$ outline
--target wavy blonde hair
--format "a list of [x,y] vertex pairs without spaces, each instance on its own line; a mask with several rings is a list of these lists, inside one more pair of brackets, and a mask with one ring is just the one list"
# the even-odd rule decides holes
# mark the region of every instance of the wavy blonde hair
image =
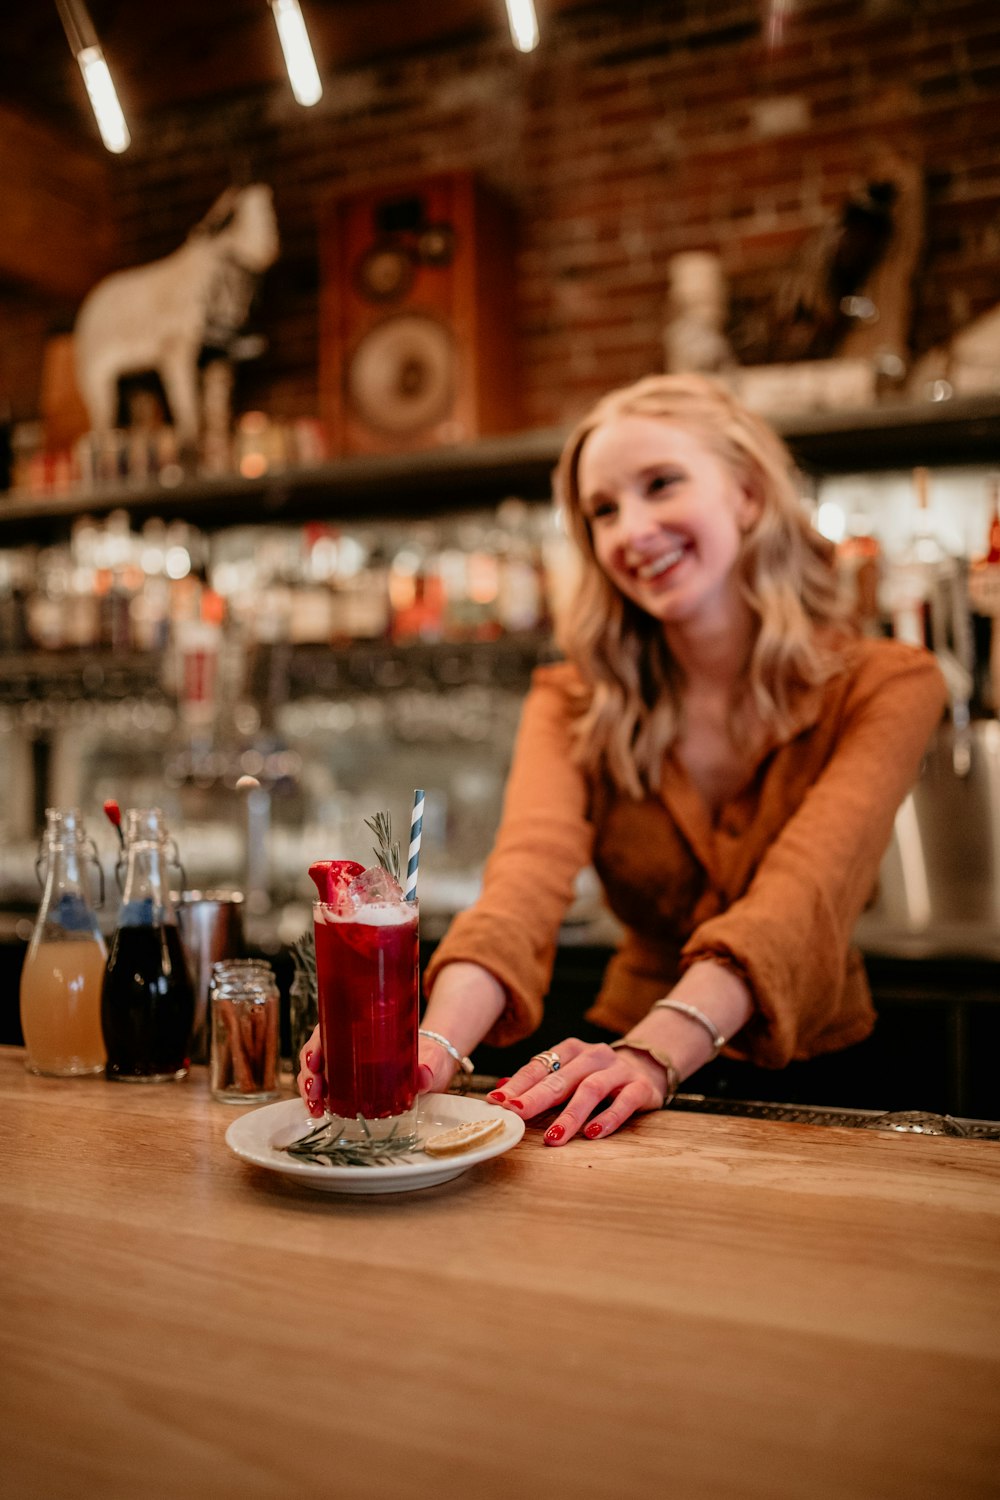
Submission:
[[743,488],[758,502],[758,515],[744,535],[738,566],[741,591],[755,621],[743,697],[735,712],[751,703],[766,726],[782,731],[789,725],[792,692],[827,681],[839,668],[839,659],[821,637],[849,628],[829,545],[812,527],[800,501],[791,454],[776,433],[718,382],[700,375],[651,376],[603,397],[568,437],[555,474],[556,498],[584,560],[579,586],[559,626],[559,645],[581,673],[587,690],[575,726],[577,760],[590,772],[604,771],[619,789],[637,798],[658,787],[664,756],[681,729],[680,673],[670,653],[662,623],[642,611],[612,584],[596,560],[590,524],[581,507],[578,478],[581,453],[588,436],[603,423],[623,415],[650,417],[687,429],[730,468]]

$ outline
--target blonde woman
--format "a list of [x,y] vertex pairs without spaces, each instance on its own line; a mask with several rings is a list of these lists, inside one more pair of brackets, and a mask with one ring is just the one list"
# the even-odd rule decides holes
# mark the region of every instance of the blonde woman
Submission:
[[[901,643],[857,639],[842,614],[829,547],[812,529],[798,500],[789,453],[771,429],[708,377],[651,377],[604,398],[570,435],[557,470],[557,496],[585,561],[577,597],[561,635],[566,662],[537,671],[524,710],[499,829],[478,902],[455,920],[428,967],[421,1051],[422,1088],[446,1089],[461,1059],[483,1040],[497,1046],[522,1039],[539,1025],[561,924],[579,870],[591,861],[625,934],[588,1017],[617,1040],[589,1043],[571,1037],[521,1068],[490,1098],[526,1118],[557,1111],[544,1135],[549,1146],[609,1136],[634,1114],[667,1104],[680,1083],[724,1048],[729,1056],[773,1068],[848,1046],[868,1035],[875,1019],[860,956],[849,947],[853,925],[871,893],[894,819],[944,705],[944,686],[932,655]],[[316,1035],[303,1053],[300,1087],[314,1115],[322,1112],[322,1060]]]

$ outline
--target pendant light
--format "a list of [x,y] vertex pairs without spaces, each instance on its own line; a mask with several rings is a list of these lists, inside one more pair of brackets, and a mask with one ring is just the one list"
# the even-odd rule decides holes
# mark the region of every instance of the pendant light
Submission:
[[56,5],[70,48],[78,63],[103,143],[109,151],[119,154],[128,149],[131,138],[104,55],[88,12],[82,0],[56,0]]
[[293,96],[299,104],[308,107],[316,104],[322,96],[323,90],[300,6],[299,0],[270,0]]
[[511,36],[515,46],[519,51],[527,53],[535,49],[539,42],[539,30],[533,0],[506,0],[506,5]]

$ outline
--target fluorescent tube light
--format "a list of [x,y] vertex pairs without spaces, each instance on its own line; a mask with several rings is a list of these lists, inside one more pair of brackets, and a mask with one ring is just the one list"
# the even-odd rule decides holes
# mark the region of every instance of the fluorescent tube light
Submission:
[[92,46],[81,50],[77,58],[104,146],[113,153],[120,154],[129,148],[131,138],[101,46]]
[[307,107],[316,104],[322,96],[323,90],[298,0],[270,0],[293,94],[298,103]]
[[535,49],[539,41],[539,30],[533,0],[506,0],[506,4],[511,35],[515,48],[526,53]]
[[92,22],[83,0],[56,0],[56,4],[71,50],[79,65],[103,143],[109,151],[119,155],[129,147],[131,139],[103,51],[98,42]]

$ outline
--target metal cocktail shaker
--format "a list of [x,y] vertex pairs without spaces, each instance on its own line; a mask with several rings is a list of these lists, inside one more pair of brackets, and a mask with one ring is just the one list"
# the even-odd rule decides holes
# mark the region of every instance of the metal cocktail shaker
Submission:
[[195,1017],[191,1048],[192,1062],[208,1062],[210,1041],[209,994],[213,965],[222,959],[242,957],[246,952],[243,922],[244,894],[237,890],[189,891],[182,892],[177,904],[181,935],[195,990]]

